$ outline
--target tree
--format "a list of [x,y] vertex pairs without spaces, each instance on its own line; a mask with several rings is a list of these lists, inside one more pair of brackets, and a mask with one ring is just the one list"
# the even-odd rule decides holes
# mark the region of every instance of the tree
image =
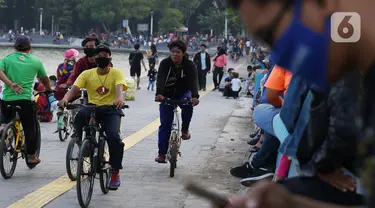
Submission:
[[228,9],[221,8],[214,4],[212,8],[208,8],[204,14],[199,14],[198,17],[198,23],[204,27],[208,29],[213,29],[216,35],[220,34],[224,31],[225,27],[225,13],[227,13],[228,23],[228,28],[232,29],[234,33],[235,32],[239,32],[241,30],[241,26],[240,24],[238,15],[233,12],[232,10]]
[[150,14],[151,9],[153,5],[153,2],[150,2],[150,0],[122,0],[122,4],[123,6],[120,13],[125,17],[128,19],[142,20],[147,16]]
[[202,3],[204,1],[200,0],[174,0],[174,5],[175,3],[176,8],[180,10],[184,16],[184,22],[186,25],[186,27],[189,27],[189,21],[191,17],[192,16],[193,16],[198,8]]
[[177,9],[173,8],[167,8],[164,13],[162,18],[160,19],[159,24],[160,29],[165,32],[171,31],[175,31],[174,30],[182,27],[183,26],[182,22],[184,17],[182,13]]
[[121,9],[124,5],[123,4],[123,0],[111,0],[110,4],[107,0],[78,0],[78,3],[76,7],[76,11],[77,11],[81,20],[85,20],[88,18],[92,20],[96,21],[101,24],[104,30],[108,33],[110,32],[110,27],[113,23],[115,19],[116,15],[120,15]]

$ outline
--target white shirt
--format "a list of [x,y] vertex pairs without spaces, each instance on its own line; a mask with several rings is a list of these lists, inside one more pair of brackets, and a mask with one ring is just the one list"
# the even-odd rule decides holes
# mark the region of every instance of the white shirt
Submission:
[[200,53],[201,57],[201,64],[202,70],[206,70],[207,69],[206,62],[206,53],[204,52],[202,52]]
[[231,87],[233,91],[239,91],[240,89],[242,84],[240,79],[238,78],[233,78],[231,82],[232,86]]
[[246,47],[250,47],[251,46],[251,42],[250,41],[246,41]]
[[5,88],[5,84],[1,81],[0,82],[1,89],[0,94],[0,98],[2,101],[3,97],[3,92]]

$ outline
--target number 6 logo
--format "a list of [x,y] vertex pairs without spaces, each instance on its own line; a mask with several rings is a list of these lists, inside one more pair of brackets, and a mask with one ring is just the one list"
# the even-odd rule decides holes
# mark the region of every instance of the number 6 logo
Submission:
[[360,40],[361,34],[361,19],[359,14],[355,12],[335,12],[331,17],[331,38],[334,42],[341,43],[350,43],[357,42]]

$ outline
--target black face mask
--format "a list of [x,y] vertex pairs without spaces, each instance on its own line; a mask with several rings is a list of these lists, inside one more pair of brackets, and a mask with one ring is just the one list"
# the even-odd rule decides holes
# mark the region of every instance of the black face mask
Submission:
[[87,57],[93,57],[95,55],[94,52],[95,49],[93,48],[84,48],[84,52]]
[[95,59],[96,63],[99,68],[103,68],[107,67],[110,63],[111,59],[109,58],[103,57],[99,57]]

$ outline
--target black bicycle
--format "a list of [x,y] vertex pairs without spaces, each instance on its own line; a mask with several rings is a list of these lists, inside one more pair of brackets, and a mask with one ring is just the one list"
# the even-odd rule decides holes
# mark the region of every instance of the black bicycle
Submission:
[[161,103],[161,104],[166,105],[173,107],[174,114],[174,118],[171,129],[171,135],[169,141],[169,146],[167,156],[167,160],[169,161],[170,165],[170,177],[174,177],[174,173],[176,168],[177,168],[177,160],[179,155],[181,158],[180,146],[181,146],[180,125],[180,121],[179,119],[177,106],[180,105],[192,105],[191,101],[172,100],[165,98]]
[[[110,191],[109,186],[111,174],[111,168],[109,162],[109,155],[108,146],[105,133],[100,122],[97,121],[96,116],[96,110],[114,109],[114,105],[107,105],[101,106],[78,104],[68,104],[67,109],[88,108],[92,108],[89,123],[84,129],[82,138],[84,138],[79,152],[77,171],[77,195],[80,206],[86,208],[90,203],[93,191],[94,181],[97,173],[99,176],[101,190],[105,195]],[[88,188],[85,189],[84,182],[88,180]],[[122,109],[129,108],[126,104]]]

